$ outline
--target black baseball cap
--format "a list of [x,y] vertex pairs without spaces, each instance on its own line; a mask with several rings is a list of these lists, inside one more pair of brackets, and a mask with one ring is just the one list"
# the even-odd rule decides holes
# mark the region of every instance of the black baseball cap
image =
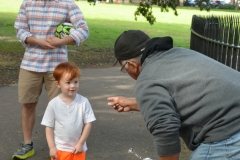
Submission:
[[147,43],[150,39],[150,37],[145,33],[139,30],[127,30],[129,31],[124,31],[117,39],[115,42],[114,49],[115,56],[117,60],[114,64],[115,65],[120,60],[126,60],[139,56],[144,50]]

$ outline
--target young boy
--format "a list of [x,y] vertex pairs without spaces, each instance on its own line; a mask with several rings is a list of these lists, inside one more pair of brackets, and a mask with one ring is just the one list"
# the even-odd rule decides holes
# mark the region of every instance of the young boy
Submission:
[[53,75],[55,79],[57,87],[61,89],[61,94],[60,94],[49,102],[42,120],[41,124],[46,126],[46,136],[48,144],[50,151],[50,155],[52,159],[63,160],[85,160],[87,147],[86,142],[91,129],[91,122],[96,120],[92,109],[88,99],[78,94],[77,93],[79,86],[80,73],[80,69],[73,63],[68,62],[64,62],[59,64],[54,70]]

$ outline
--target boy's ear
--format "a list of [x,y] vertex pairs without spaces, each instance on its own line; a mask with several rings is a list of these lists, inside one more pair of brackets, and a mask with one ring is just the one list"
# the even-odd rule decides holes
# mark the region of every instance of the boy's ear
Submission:
[[57,81],[55,81],[56,86],[59,88],[60,88],[59,82]]

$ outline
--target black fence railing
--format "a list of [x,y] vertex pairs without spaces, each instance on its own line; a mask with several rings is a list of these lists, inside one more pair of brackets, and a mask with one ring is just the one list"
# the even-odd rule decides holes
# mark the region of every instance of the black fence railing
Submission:
[[202,17],[194,15],[192,19],[190,49],[197,51],[218,61],[240,72],[240,16],[211,16],[207,17],[202,16]]

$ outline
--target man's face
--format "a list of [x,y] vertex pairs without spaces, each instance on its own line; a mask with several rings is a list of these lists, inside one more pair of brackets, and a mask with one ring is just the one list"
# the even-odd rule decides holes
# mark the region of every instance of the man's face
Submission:
[[129,75],[129,76],[136,80],[137,80],[138,77],[140,73],[140,69],[141,67],[139,63],[134,61],[128,60],[122,60],[124,61],[120,61],[120,64],[122,68],[121,69],[122,72],[130,74]]

